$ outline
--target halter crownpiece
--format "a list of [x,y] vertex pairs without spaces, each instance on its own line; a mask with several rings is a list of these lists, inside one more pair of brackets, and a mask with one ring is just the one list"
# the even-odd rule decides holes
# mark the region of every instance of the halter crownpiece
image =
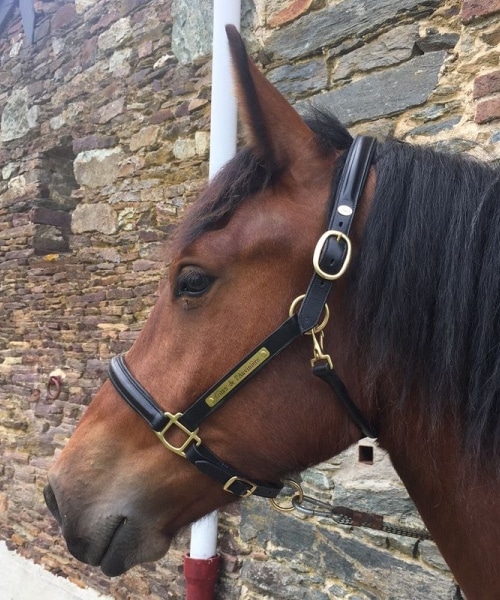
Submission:
[[[133,376],[122,355],[112,358],[109,368],[109,377],[115,388],[125,401],[150,425],[167,449],[185,458],[205,474],[222,483],[224,490],[244,498],[252,494],[270,498],[276,497],[283,487],[282,483],[270,483],[249,479],[232,467],[221,460],[204,445],[199,435],[199,425],[228,400],[266,365],[294,341],[304,334],[309,334],[313,337],[314,355],[312,362],[312,372],[330,386],[364,436],[376,438],[378,434],[351,399],[343,383],[334,370],[330,356],[323,349],[323,329],[328,319],[328,308],[326,302],[336,279],[340,278],[348,268],[351,256],[351,244],[348,236],[366,181],[377,142],[372,137],[360,136],[354,140],[348,153],[342,175],[336,190],[327,230],[320,238],[316,246],[313,257],[314,273],[305,294],[297,299],[288,319],[249,353],[232,369],[203,394],[183,413],[164,412],[147,391]],[[165,438],[171,430],[179,430],[186,436],[180,446],[174,446]],[[296,304],[301,300],[300,309],[295,313]]]

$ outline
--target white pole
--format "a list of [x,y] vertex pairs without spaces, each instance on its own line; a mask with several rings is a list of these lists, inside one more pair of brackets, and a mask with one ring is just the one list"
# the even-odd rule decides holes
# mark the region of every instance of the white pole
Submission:
[[[212,79],[210,145],[209,178],[212,179],[222,166],[235,154],[237,139],[237,106],[233,91],[232,72],[225,28],[226,24],[234,24],[239,30],[240,20],[241,0],[214,0]],[[192,525],[191,532],[190,557],[196,559],[208,559],[216,555],[217,539],[217,511],[214,511]]]
[[237,103],[235,98],[229,49],[225,29],[226,24],[234,24],[239,30],[240,24],[240,10],[241,0],[214,0],[213,45],[211,114],[209,179],[212,179],[222,166],[233,157],[236,151],[237,135]]

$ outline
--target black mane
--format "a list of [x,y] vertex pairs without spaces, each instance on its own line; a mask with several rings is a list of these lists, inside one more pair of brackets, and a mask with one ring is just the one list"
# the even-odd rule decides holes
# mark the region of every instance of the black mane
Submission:
[[369,386],[375,391],[383,376],[399,373],[403,388],[401,402],[403,408],[410,394],[417,394],[424,410],[424,423],[429,429],[454,416],[462,423],[465,446],[473,459],[500,457],[500,181],[498,170],[467,157],[443,154],[427,148],[390,141],[379,145],[376,157],[377,184],[371,211],[366,225],[357,267],[353,271],[353,296],[355,328]]

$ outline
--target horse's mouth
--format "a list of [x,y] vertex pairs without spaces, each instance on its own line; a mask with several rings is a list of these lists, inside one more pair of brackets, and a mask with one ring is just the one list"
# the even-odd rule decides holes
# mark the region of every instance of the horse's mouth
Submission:
[[126,571],[129,568],[125,566],[125,561],[123,556],[120,552],[120,532],[122,532],[125,526],[127,521],[126,517],[122,517],[111,536],[108,543],[103,552],[96,566],[100,566],[100,567],[104,574],[111,577],[119,575]]
[[99,566],[105,576],[114,577],[122,574],[139,563],[154,561],[162,557],[167,551],[170,545],[171,537],[163,535],[154,542],[141,544],[141,536],[138,527],[132,525],[126,517],[109,517],[93,540],[78,538],[73,541],[66,535],[68,549],[75,558],[92,566]]
[[132,544],[126,542],[126,538],[131,536],[125,535],[126,517],[117,516],[108,518],[96,528],[96,533],[92,537],[75,535],[67,524],[63,524],[62,531],[65,538],[69,552],[78,560],[92,566],[99,566],[105,575],[112,576],[120,575],[129,568],[128,550]]

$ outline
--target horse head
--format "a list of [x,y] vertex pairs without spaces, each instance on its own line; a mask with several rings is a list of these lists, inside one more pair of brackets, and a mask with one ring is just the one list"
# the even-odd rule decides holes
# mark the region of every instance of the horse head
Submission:
[[[186,461],[182,451],[190,434],[178,421],[197,399],[288,317],[292,301],[305,292],[313,270],[311,260],[318,239],[324,231],[331,185],[339,158],[352,142],[348,132],[336,122],[331,135],[324,135],[318,113],[306,122],[250,61],[237,31],[228,29],[236,86],[247,145],[222,170],[196,202],[176,233],[168,276],[152,312],[125,359],[128,371],[168,417],[165,447],[144,420],[126,404],[114,386],[107,382],[97,393],[70,440],[50,472],[45,494],[48,506],[59,521],[70,551],[80,560],[100,567],[108,575],[118,575],[138,563],[158,559],[167,551],[173,535],[185,525],[238,498],[229,484],[224,486]],[[358,439],[359,430],[320,380],[310,376],[311,340],[304,335],[291,344],[202,423],[195,434],[205,448],[247,479],[278,485],[285,475],[331,457]],[[332,317],[325,330],[332,359],[354,398],[365,408],[349,358],[347,284],[340,282],[329,302]],[[353,228],[352,241],[356,253],[374,179],[371,173]],[[248,361],[236,375],[243,378],[254,365]]]

